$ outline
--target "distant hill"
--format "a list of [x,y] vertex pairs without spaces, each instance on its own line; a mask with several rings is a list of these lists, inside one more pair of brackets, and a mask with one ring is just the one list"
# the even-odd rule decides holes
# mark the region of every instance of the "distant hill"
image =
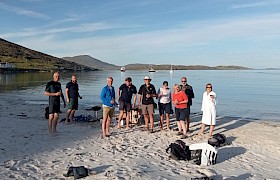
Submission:
[[[172,69],[175,70],[241,70],[250,69],[250,68],[239,66],[215,66],[215,67],[199,65],[193,65],[189,66],[183,65],[172,65]],[[147,70],[150,68],[152,68],[156,70],[169,70],[171,69],[171,65],[169,64],[160,65],[152,64],[129,64],[125,66],[126,70],[140,70],[138,69],[145,70],[145,69]]]
[[72,62],[67,61],[63,59],[55,57],[36,51],[19,45],[5,40],[0,38],[0,62],[8,62],[14,64],[16,68],[15,70],[31,70],[36,71],[47,70],[98,70],[93,68],[82,65]]
[[120,67],[113,64],[107,63],[99,60],[88,55],[78,55],[80,56],[68,57],[64,57],[62,58],[68,61],[73,62],[90,67],[105,70],[115,70],[120,69]]

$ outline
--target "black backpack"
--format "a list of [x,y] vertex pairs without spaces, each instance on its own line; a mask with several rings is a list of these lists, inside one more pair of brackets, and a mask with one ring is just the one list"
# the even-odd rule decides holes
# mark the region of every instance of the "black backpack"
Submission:
[[189,146],[186,146],[184,142],[180,140],[176,140],[175,143],[171,143],[167,149],[166,150],[166,151],[168,154],[170,149],[171,158],[178,160],[190,160],[191,158],[191,151],[189,150]]
[[74,167],[72,166],[68,168],[68,170],[67,174],[62,174],[66,177],[74,176],[74,179],[79,179],[85,177],[89,175],[89,170],[83,166]]
[[208,145],[209,144],[213,146],[217,146],[216,147],[222,146],[226,144],[227,144],[227,140],[225,136],[225,135],[218,133],[216,134],[214,134],[212,139],[211,137],[208,141]]

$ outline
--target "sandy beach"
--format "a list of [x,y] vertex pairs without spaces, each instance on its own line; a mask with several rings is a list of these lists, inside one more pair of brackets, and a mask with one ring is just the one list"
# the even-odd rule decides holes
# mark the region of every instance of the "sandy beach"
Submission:
[[[76,123],[67,126],[59,122],[58,133],[54,136],[49,136],[47,128],[47,121],[44,117],[45,104],[34,104],[24,100],[20,95],[8,95],[2,94],[0,104],[1,137],[0,142],[0,179],[74,179],[64,177],[63,174],[69,165],[77,166],[82,165],[87,167],[95,173],[83,179],[186,179],[207,177],[214,179],[280,179],[280,123],[271,121],[243,119],[238,117],[218,116],[215,132],[223,133],[231,144],[218,148],[217,164],[210,166],[200,166],[187,161],[177,161],[169,158],[165,151],[169,144],[179,139],[175,131],[159,131],[152,134],[142,130],[138,125],[130,130],[111,128],[112,136],[105,139],[101,138],[100,122]],[[183,141],[189,145],[194,143],[207,142],[207,137],[195,138],[194,135],[198,133],[200,126],[201,114],[191,114],[191,136]],[[85,111],[83,106],[75,115],[88,114],[93,115],[95,112]],[[60,118],[64,118],[66,109],[62,109],[63,113]]]

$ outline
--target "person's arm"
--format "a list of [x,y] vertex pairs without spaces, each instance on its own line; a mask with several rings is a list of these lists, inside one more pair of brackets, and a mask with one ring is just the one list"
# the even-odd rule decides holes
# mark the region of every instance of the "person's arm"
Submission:
[[190,98],[194,98],[195,97],[194,94],[192,86],[190,86]]
[[177,101],[178,106],[180,104],[187,104],[188,100],[188,98],[186,94],[184,93],[180,93],[180,97],[181,95],[183,99],[183,101]]
[[66,87],[65,93],[66,95],[66,102],[69,103],[70,102],[68,93],[69,91],[70,90]]
[[143,94],[138,94],[138,107],[141,107],[142,95]]
[[142,86],[141,86],[138,92],[138,107],[140,108],[141,107],[142,95],[143,91],[142,93]]
[[172,95],[172,104],[176,106],[176,100],[175,102],[174,92]]
[[115,90],[113,86],[112,89],[112,94],[113,92],[112,96],[113,100],[112,100],[111,104],[114,104],[112,105],[116,104],[115,97]]
[[132,108],[135,108],[135,106],[137,98],[137,93],[133,93],[133,99]]
[[51,93],[47,91],[46,92],[45,90],[44,95],[49,96],[60,96],[62,94],[59,92],[55,93]]
[[120,97],[121,91],[119,87],[118,92],[118,101],[120,101]]
[[60,90],[61,94],[60,95],[64,103],[64,109],[66,106],[66,104],[64,96],[60,85]]
[[106,92],[104,87],[101,92],[100,99],[102,100],[103,104],[104,104],[106,100],[105,99]]
[[159,87],[157,94],[157,99],[161,99],[160,98],[162,95]]
[[152,98],[155,97],[159,96],[157,95],[155,87],[153,85],[152,92]]

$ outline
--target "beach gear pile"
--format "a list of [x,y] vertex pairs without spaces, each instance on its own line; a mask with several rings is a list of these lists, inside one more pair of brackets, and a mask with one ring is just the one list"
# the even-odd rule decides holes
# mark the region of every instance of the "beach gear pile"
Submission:
[[77,122],[91,122],[93,119],[94,118],[90,115],[81,115],[74,117],[74,121]]
[[222,134],[218,133],[218,134],[213,135],[213,137],[208,140],[208,143],[204,142],[205,143],[200,143],[192,144],[188,146],[181,140],[176,140],[175,143],[171,143],[166,150],[166,152],[170,154],[170,158],[177,160],[184,160],[191,161],[198,165],[202,165],[207,166],[216,164],[217,157],[218,151],[217,147],[220,147],[225,145],[228,144],[226,137]]

